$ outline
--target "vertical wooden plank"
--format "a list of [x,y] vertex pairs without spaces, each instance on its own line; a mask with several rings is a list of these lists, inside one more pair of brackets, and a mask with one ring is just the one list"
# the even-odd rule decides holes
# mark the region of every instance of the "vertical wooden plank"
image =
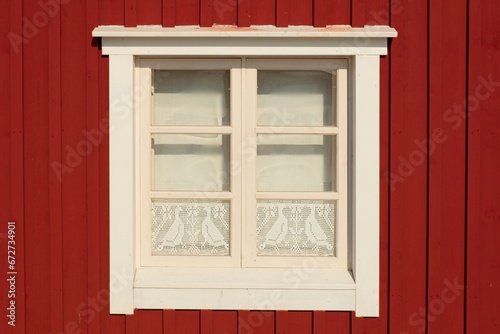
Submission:
[[[24,158],[26,149],[24,135],[25,131],[24,124],[24,101],[23,84],[25,72],[23,65],[24,57],[24,48],[21,44],[15,47],[11,44],[8,52],[10,60],[8,64],[11,72],[9,83],[10,83],[10,105],[11,109],[10,118],[11,141],[10,145],[11,153],[10,193],[11,207],[11,219],[16,222],[16,262],[19,268],[26,268],[26,238],[26,216],[25,212],[26,202],[25,177],[25,169]],[[16,320],[16,328],[12,333],[25,333],[27,326],[26,295],[26,282],[27,272],[26,269],[17,277],[16,286],[16,311],[17,315]],[[10,32],[18,36],[22,36],[22,25],[18,18],[22,16],[23,10],[22,2],[14,0],[9,1],[10,11],[5,13],[10,13]]]
[[238,334],[275,334],[275,311],[248,311],[238,311]]
[[60,31],[61,27],[61,19],[60,15],[61,5],[55,2],[50,8],[52,17],[48,25],[49,75],[48,81],[49,107],[49,159],[52,167],[49,175],[50,221],[50,259],[51,265],[50,269],[51,297],[50,303],[51,315],[51,328],[52,332],[57,333],[62,332],[64,327],[63,318],[63,265],[62,260],[63,252],[62,245],[63,241],[62,230],[62,180],[64,172],[62,168],[58,168],[58,164],[66,164],[62,157],[62,137],[61,114],[61,49],[60,45],[61,41]]
[[199,334],[201,329],[200,324],[200,311],[190,310],[188,311],[180,310],[175,312],[175,333],[195,334]]
[[213,0],[200,0],[200,26],[203,27],[209,27],[213,25],[213,20],[212,15],[213,11],[212,6],[213,4],[217,6],[218,6],[220,12],[220,5],[219,7],[220,0],[216,0],[217,4],[215,4]]
[[[49,332],[51,328],[51,313],[49,307],[40,307],[40,302],[45,303],[51,300],[50,289],[50,274],[47,270],[50,266],[50,224],[49,179],[50,167],[48,146],[49,142],[48,123],[49,116],[48,103],[48,50],[46,25],[48,21],[48,16],[39,14],[39,8],[35,2],[24,2],[22,14],[11,18],[18,21],[23,17],[31,23],[25,23],[24,36],[28,39],[23,48],[23,97],[25,141],[24,162],[24,181],[26,185],[24,200],[26,204],[25,211],[25,224],[26,260],[25,265],[26,293],[29,297],[26,301],[26,332]],[[40,18],[39,27],[34,25],[33,20],[35,14]]]
[[162,25],[165,27],[174,27],[175,25],[175,0],[163,0],[162,9]]
[[[0,116],[0,135],[2,144],[0,148],[0,153],[3,158],[0,164],[0,186],[2,190],[0,196],[0,248],[0,255],[3,260],[2,267],[7,272],[8,246],[15,246],[16,254],[16,289],[15,304],[16,309],[15,328],[7,322],[12,321],[9,308],[13,296],[8,296],[10,289],[10,283],[6,277],[0,281],[0,289],[5,292],[1,299],[0,306],[5,313],[0,326],[0,332],[25,333],[25,280],[26,274],[24,256],[24,191],[23,168],[23,64],[22,22],[18,19],[22,16],[22,3],[17,1],[3,1],[0,5],[0,34],[5,37],[0,41],[0,74],[6,86],[0,93],[0,98],[3,103],[3,111]],[[14,245],[8,237],[8,221],[15,222],[15,228],[16,236]]]
[[124,0],[124,25],[127,27],[133,27],[137,26],[137,20],[138,22],[137,15],[137,0]]
[[[63,175],[62,192],[63,262],[63,299],[64,309],[63,313],[65,328],[74,328],[86,332],[88,328],[84,313],[88,309],[87,294],[88,289],[87,270],[87,199],[86,184],[87,178],[86,157],[91,153],[92,147],[82,133],[86,126],[86,43],[89,39],[85,37],[86,27],[86,7],[85,2],[71,2],[61,6],[61,61],[62,113],[62,135],[63,159],[72,169]],[[81,81],[81,85],[74,84]]]
[[[282,6],[284,3],[280,0],[273,1],[263,0],[245,0],[246,3],[250,2],[250,25],[275,25],[280,26],[277,20],[278,18],[277,10],[278,6]],[[287,19],[286,17],[284,24],[287,25]],[[288,1],[285,1],[287,7],[288,5]],[[283,10],[287,10],[287,8]]]
[[[238,0],[213,0],[211,5],[212,13],[211,18],[212,16],[212,23],[210,26],[214,24],[225,25],[237,25],[238,5]],[[240,1],[244,2],[243,0]],[[244,1],[250,1],[246,0]]]
[[[0,101],[3,101],[4,112],[0,113],[0,155],[4,158],[0,160],[0,189],[4,189],[0,193],[0,258],[5,259],[1,266],[3,271],[7,267],[6,263],[8,259],[8,221],[14,221],[11,209],[11,201],[10,196],[14,186],[11,182],[12,147],[11,116],[12,111],[11,94],[11,89],[0,89]],[[15,42],[17,38],[11,30],[10,23],[10,4],[7,0],[0,3],[0,35],[7,37],[0,40],[0,76],[6,82],[10,82],[12,76],[15,76],[15,72],[11,74],[10,66],[10,49],[16,46],[19,53],[19,48],[22,44],[22,39]],[[7,323],[12,319],[7,317],[0,324],[0,330],[3,334],[16,329]],[[10,301],[11,297],[6,296],[0,300],[0,309],[7,310],[10,306]],[[4,291],[7,293],[10,289],[10,284],[7,278],[0,280],[0,291]],[[6,316],[10,316],[10,311],[7,311]],[[21,164],[18,168],[23,168]]]
[[[500,288],[498,281],[500,274],[499,260],[500,256],[499,240],[500,230],[500,177],[498,171],[500,167],[500,159],[498,153],[500,149],[500,116],[498,108],[500,104],[500,50],[499,40],[500,32],[497,14],[500,10],[500,3],[496,1],[485,1],[480,3],[469,1],[469,38],[468,77],[469,115],[468,122],[467,233],[466,292],[467,298],[465,322],[467,333],[495,332],[499,330],[498,316]],[[464,121],[462,116],[456,115],[456,123],[460,119]]]
[[289,311],[288,314],[289,329],[289,333],[294,334],[307,334],[312,333],[313,323],[313,312],[307,311]]
[[351,0],[328,0],[327,3],[327,20],[326,25],[351,25]]
[[275,314],[275,330],[276,334],[287,334],[291,333],[289,330],[290,326],[289,325],[289,312],[287,311],[276,311]]
[[212,310],[201,310],[200,313],[200,334],[209,334],[215,332],[213,331],[213,327],[212,314],[213,314]]
[[461,106],[465,112],[466,82],[466,30],[467,0],[455,1],[430,2],[429,49],[429,126],[427,144],[421,139],[418,150],[429,154],[429,203],[427,321],[428,333],[452,332],[457,333],[464,332],[464,292],[450,291],[449,283],[457,282],[463,286],[465,278],[465,203],[466,129],[465,122],[459,125],[453,121],[451,117],[454,106]]
[[289,14],[290,6],[289,1],[291,0],[276,0],[276,26],[281,27],[287,27],[289,24]]
[[99,151],[104,135],[99,118],[99,90],[108,88],[99,86],[99,62],[100,58],[97,41],[92,38],[92,31],[99,23],[98,0],[86,0],[86,7],[86,63],[87,82],[86,87],[86,108],[86,136],[92,147],[92,151],[87,158],[87,239],[89,240],[87,249],[88,263],[87,271],[88,279],[88,286],[87,293],[89,300],[89,313],[85,319],[88,323],[88,333],[100,333],[101,317],[107,315],[102,311],[109,302],[107,289],[100,286],[100,266],[101,256],[99,244],[100,227],[101,223],[99,211],[101,198],[99,188]]
[[162,0],[141,0],[137,2],[137,24],[142,25],[162,25]]
[[317,311],[313,312],[313,333],[316,334],[324,334],[328,333],[326,312],[324,311]]
[[313,22],[315,27],[325,27],[327,24],[328,18],[327,20],[328,12],[327,14],[328,8],[328,1],[324,0],[314,0],[313,3],[314,15]]
[[229,334],[234,334],[238,333],[238,311],[223,311],[201,310],[200,313],[200,334],[222,333]]
[[164,332],[163,319],[163,310],[135,310],[134,315],[126,315],[126,334],[143,334],[141,333],[161,334]]
[[426,263],[427,239],[427,175],[426,160],[419,166],[414,166],[409,163],[410,156],[416,149],[415,140],[421,140],[427,137],[427,75],[428,71],[427,56],[427,4],[423,2],[405,2],[403,10],[397,15],[391,15],[391,25],[405,38],[396,38],[391,43],[390,104],[390,168],[385,177],[390,187],[390,195],[389,260],[390,264],[389,281],[389,327],[391,332],[399,333],[405,331],[412,333],[418,330],[425,330],[425,321],[418,318],[419,309],[426,306],[426,288],[427,267]]
[[313,24],[313,0],[303,0],[299,1],[289,1],[289,11],[288,24],[290,25],[299,26],[304,25],[308,26]]
[[[328,334],[333,333],[340,333],[338,334],[350,333],[354,330],[351,327],[351,312],[326,312],[326,326]],[[370,331],[365,331],[368,332]]]
[[100,22],[101,25],[125,25],[124,18],[124,14],[125,10],[124,1],[126,0],[99,0]]
[[[243,1],[243,0],[237,2],[237,26],[242,27],[249,27],[251,24],[251,13],[252,3],[256,2],[255,1],[247,0]],[[273,3],[269,1],[268,1],[268,3]]]
[[174,5],[175,11],[175,25],[200,25],[200,4],[199,0],[176,0]]
[[163,334],[175,334],[175,311],[173,310],[163,310]]
[[312,319],[313,312],[291,311],[276,311],[276,334],[307,334],[312,333],[313,324]]

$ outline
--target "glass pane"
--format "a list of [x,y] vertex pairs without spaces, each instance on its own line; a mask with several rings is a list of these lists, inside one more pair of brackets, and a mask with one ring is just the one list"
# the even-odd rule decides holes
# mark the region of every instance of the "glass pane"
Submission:
[[271,135],[265,134],[257,136],[257,160],[256,167],[257,191],[331,191],[335,189],[334,179],[335,169],[334,153],[335,147],[335,137],[330,135]]
[[334,228],[335,224],[335,205],[334,201],[308,200],[285,201],[281,200],[258,200],[257,205],[257,253],[260,257],[264,255],[297,256],[335,256]]
[[333,76],[331,72],[319,71],[258,71],[257,110],[257,124],[260,126],[322,126],[335,125],[334,105],[332,101],[335,97],[333,92],[334,82]]
[[205,126],[230,125],[230,94],[229,89],[230,85],[229,74],[229,70],[156,70],[154,76],[154,102],[153,125],[189,125],[193,126],[198,125]]
[[199,200],[152,200],[152,255],[212,255],[225,256],[229,255],[230,233],[230,212],[229,201]]
[[230,136],[215,134],[176,134],[172,135],[161,134],[152,136],[153,164],[153,190],[188,191],[229,191],[230,185],[229,163],[230,159]]

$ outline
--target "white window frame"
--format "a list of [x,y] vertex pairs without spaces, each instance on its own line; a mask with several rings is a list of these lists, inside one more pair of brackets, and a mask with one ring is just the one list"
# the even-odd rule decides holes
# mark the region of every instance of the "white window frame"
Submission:
[[[339,27],[316,28],[308,27],[292,27],[288,28],[258,27],[247,28],[225,27],[204,28],[192,27],[165,28],[152,26],[131,28],[116,26],[100,26],[93,31],[93,37],[102,37],[102,54],[109,55],[110,129],[110,263],[111,277],[119,274],[121,280],[110,280],[110,314],[132,314],[135,308],[146,309],[170,308],[189,309],[324,310],[356,311],[356,316],[378,316],[379,312],[379,56],[387,54],[387,39],[398,35],[395,30],[387,26],[367,26],[363,28]],[[140,266],[140,253],[137,247],[137,228],[140,218],[136,205],[138,200],[137,178],[139,145],[137,135],[139,99],[136,94],[137,59],[148,56],[201,58],[222,57],[265,57],[324,58],[345,57],[349,59],[349,171],[350,175],[349,194],[349,260],[347,269],[314,269],[314,261],[304,262],[304,268],[254,268],[251,272],[233,268],[203,269],[203,277],[195,276],[191,268],[145,268]],[[226,278],[216,282],[204,279],[214,275]]]

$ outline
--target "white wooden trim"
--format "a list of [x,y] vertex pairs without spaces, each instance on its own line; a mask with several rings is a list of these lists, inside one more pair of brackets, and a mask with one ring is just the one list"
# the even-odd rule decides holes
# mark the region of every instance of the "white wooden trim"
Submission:
[[[133,292],[133,281],[135,266],[134,252],[135,230],[134,220],[135,216],[135,189],[134,182],[135,178],[134,143],[134,114],[132,106],[134,105],[134,57],[129,55],[110,55],[109,78],[110,85],[109,96],[110,100],[109,115],[110,128],[109,143],[110,159],[109,163],[110,173],[109,177],[110,187],[110,273],[120,273],[125,280],[120,280],[120,290],[110,285],[110,314],[132,314],[134,301]],[[113,286],[113,279],[109,282]]]
[[[102,38],[102,53],[110,55],[110,268],[110,313],[131,314],[134,308],[177,308],[309,310],[355,310],[357,316],[378,316],[379,253],[379,203],[378,199],[379,165],[379,105],[379,55],[387,54],[387,38],[397,37],[396,30],[386,26],[352,28],[348,26],[323,28],[297,27],[282,28],[266,27],[239,28],[233,27],[214,27],[210,28],[188,27],[165,28],[148,26],[132,28],[102,26],[93,30],[93,36]],[[134,134],[134,127],[139,123],[130,107],[134,105],[134,59],[138,59],[137,68],[181,68],[185,64],[201,68],[232,68],[232,62],[241,63],[241,89],[246,92],[253,75],[248,69],[246,57],[268,57],[275,68],[288,68],[289,63],[303,57],[314,58],[320,64],[323,60],[338,63],[336,57],[349,59],[351,87],[349,92],[350,112],[353,121],[348,140],[352,142],[352,164],[349,168],[352,178],[350,229],[353,241],[349,252],[355,284],[352,288],[345,289],[340,285],[332,285],[330,289],[270,289],[245,281],[253,288],[180,289],[157,278],[155,287],[148,287],[142,275],[144,268],[140,266],[138,249],[135,242],[137,211],[133,202],[139,198],[134,179],[139,182],[140,168],[134,163],[135,151],[140,141]],[[223,130],[233,135],[242,133],[238,147],[232,143],[231,154],[236,148],[240,154],[241,177],[248,184],[255,184],[251,152],[256,146],[255,138],[256,126],[239,131],[233,124]],[[245,188],[240,202],[255,204],[255,189]],[[234,218],[241,220],[252,215],[254,204],[240,208],[241,215]],[[249,236],[241,240],[242,247],[248,248],[253,239],[251,228],[239,233]],[[273,291],[285,297],[286,302],[279,304],[269,302]],[[240,123],[255,124],[252,113],[245,112]],[[241,95],[240,109],[250,107],[252,102],[245,95]],[[338,127],[333,134],[342,139],[342,121],[338,120]],[[248,264],[250,260],[241,254],[242,265]],[[164,59],[145,59],[140,56],[159,56]],[[338,183],[339,198],[344,186]],[[136,267],[139,275],[133,286]],[[257,128],[257,132],[269,130],[265,128]],[[199,59],[184,60],[185,56]],[[239,58],[227,60],[231,55]],[[331,270],[333,275],[339,271]]]
[[157,26],[140,26],[132,28],[109,25],[111,26],[100,26],[94,29],[92,33],[93,37],[115,37],[130,38],[153,37],[178,37],[182,38],[193,37],[212,37],[239,38],[272,37],[290,38],[295,37],[309,38],[330,37],[338,37],[342,38],[353,37],[382,38],[397,37],[396,30],[388,26],[379,25],[377,26],[367,26],[354,28],[346,25],[342,26],[330,26],[322,28],[317,28],[309,26],[292,26],[285,28],[280,28],[272,26],[253,26],[249,28],[239,28],[235,26],[216,26],[208,28],[195,26],[180,26],[172,28]]
[[138,268],[133,287],[150,288],[214,288],[245,289],[249,288],[272,289],[303,289],[307,290],[340,289],[346,290],[355,288],[355,284],[350,272],[343,270],[318,269],[318,263],[312,258],[306,262],[302,268],[288,268],[284,269],[268,268],[206,268],[202,269],[196,268]]
[[348,124],[347,120],[348,116],[348,91],[347,68],[342,68],[337,70],[337,81],[335,89],[337,98],[336,113],[339,132],[336,138],[337,149],[335,150],[337,155],[335,162],[332,167],[336,169],[335,177],[335,185],[338,197],[336,204],[336,215],[335,242],[336,256],[339,260],[339,266],[347,269],[348,261],[348,190],[347,186],[348,172]]
[[173,28],[153,27],[145,27],[127,28],[119,26],[101,26],[93,30],[93,37],[102,37],[102,54],[128,54],[148,56],[243,56],[329,56],[348,56],[361,54],[383,55],[387,54],[387,38],[396,37],[397,33],[394,29],[386,26],[366,26],[362,28],[353,28],[348,26],[320,28],[291,27],[287,28],[258,27],[246,28],[228,27],[222,28],[177,27]]
[[134,307],[142,309],[201,309],[224,310],[230,309],[237,310],[323,310],[350,311],[355,308],[354,299],[356,290],[342,290],[338,289],[320,290],[305,290],[301,289],[293,290],[267,289],[178,289],[156,288],[134,288]]
[[378,316],[379,312],[379,58],[375,56],[355,56],[354,61],[354,99],[353,103],[354,115],[354,195],[353,230],[355,243],[354,248],[354,261],[353,272],[356,283],[356,316]]

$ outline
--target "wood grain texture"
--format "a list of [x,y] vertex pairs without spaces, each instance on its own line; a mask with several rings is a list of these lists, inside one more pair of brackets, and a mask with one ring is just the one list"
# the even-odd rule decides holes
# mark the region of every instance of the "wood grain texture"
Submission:
[[497,332],[500,328],[498,317],[499,300],[495,297],[500,295],[500,287],[497,283],[500,276],[500,250],[498,246],[500,239],[500,200],[499,175],[500,161],[498,153],[500,149],[500,115],[499,111],[500,99],[500,47],[499,39],[500,31],[496,14],[500,9],[500,3],[492,1],[480,3],[469,2],[468,65],[468,96],[476,96],[480,104],[474,105],[471,97],[468,112],[468,152],[467,241],[466,317],[465,317],[467,333],[482,332]]
[[[28,37],[22,53],[23,61],[23,121],[23,127],[26,134],[24,138],[24,158],[23,165],[16,168],[24,168],[24,181],[26,185],[23,199],[26,205],[25,214],[25,232],[24,239],[26,243],[26,259],[24,273],[26,280],[26,295],[30,297],[26,302],[26,332],[49,332],[51,328],[51,312],[46,303],[51,300],[50,287],[50,272],[46,269],[50,267],[50,218],[49,185],[48,175],[52,172],[49,168],[50,164],[49,158],[48,93],[48,56],[47,47],[48,37],[46,29],[40,29],[32,23],[30,31],[26,22],[24,36]],[[32,22],[35,15],[39,10],[35,2],[22,4],[22,15]],[[44,301],[45,307],[40,307],[39,301]],[[44,15],[39,15],[42,23]]]
[[56,163],[64,163],[62,152],[62,125],[61,120],[62,116],[61,105],[61,38],[60,34],[61,24],[61,5],[55,4],[54,10],[55,14],[48,23],[49,77],[48,76],[49,102],[49,160],[52,168],[49,174],[50,218],[50,248],[51,268],[50,266],[51,300],[50,306],[51,312],[51,330],[56,333],[64,331],[63,310],[63,255],[63,247],[62,249],[63,237],[62,202],[62,179],[63,175],[62,170],[58,172],[54,169]]
[[[428,147],[429,163],[428,282],[427,302],[428,318],[428,333],[455,332],[464,332],[464,302],[465,296],[462,290],[458,295],[450,289],[449,284],[455,282],[463,286],[465,279],[464,265],[465,245],[466,186],[466,129],[465,122],[459,125],[450,119],[449,112],[457,106],[464,105],[466,96],[466,42],[467,36],[466,29],[467,1],[447,2],[430,2],[429,51],[429,122],[428,135],[430,139]],[[449,29],[450,24],[454,25],[455,29]],[[438,141],[437,133],[441,134]]]
[[[500,44],[497,14],[500,6],[496,0],[485,0],[480,4],[464,1],[429,2],[389,0],[240,0],[98,0],[70,1],[60,6],[45,24],[37,1],[9,1],[0,3],[0,34],[23,33],[23,16],[32,22],[36,14],[40,24],[33,35],[25,29],[26,39],[17,52],[6,37],[0,41],[0,74],[5,83],[0,93],[5,112],[0,113],[1,156],[0,174],[0,255],[5,254],[2,236],[6,220],[16,220],[17,262],[24,271],[17,279],[17,322],[14,331],[2,321],[0,331],[11,333],[54,333],[67,332],[119,334],[130,333],[255,333],[418,333],[421,329],[430,333],[455,332],[498,333],[499,257],[500,214],[499,167]],[[381,160],[380,221],[380,318],[356,318],[352,312],[299,312],[140,310],[133,316],[110,315],[106,294],[109,290],[109,163],[108,134],[104,131],[100,141],[89,154],[78,155],[86,140],[83,132],[98,128],[108,117],[108,58],[100,55],[97,41],[90,38],[91,30],[98,24],[135,26],[139,24],[190,25],[236,24],[240,26],[259,25],[312,25],[350,24],[358,26],[389,23],[398,30],[400,36],[391,42],[389,56],[381,58],[380,156]],[[421,148],[436,129],[442,129],[447,139],[426,152],[421,163]],[[68,158],[73,167],[63,174],[61,183],[51,164],[56,161],[64,164]],[[469,118],[455,104],[463,104],[467,95]],[[6,282],[0,282],[0,289],[6,292]]]
[[427,60],[427,6],[425,2],[405,2],[404,11],[391,17],[391,25],[404,37],[393,40],[391,45],[390,96],[390,173],[385,176],[390,183],[389,240],[389,328],[391,332],[409,331],[410,333],[426,329],[426,322],[419,317],[419,310],[426,307],[427,279],[427,200],[428,190],[427,185],[428,177],[426,165],[427,157],[416,166],[409,162],[410,156],[419,153],[414,140],[424,140],[427,136],[428,67]]
[[89,40],[86,34],[86,2],[71,2],[61,7],[61,81],[62,135],[63,159],[72,169],[63,175],[62,190],[63,260],[63,319],[66,326],[76,327],[83,332],[87,332],[91,314],[87,292],[88,286],[87,274],[88,258],[87,219],[88,215],[87,204],[87,169],[86,160],[94,148],[83,133],[86,128],[86,88],[85,81],[79,87],[75,87],[75,78],[87,78],[86,67],[86,47]]

